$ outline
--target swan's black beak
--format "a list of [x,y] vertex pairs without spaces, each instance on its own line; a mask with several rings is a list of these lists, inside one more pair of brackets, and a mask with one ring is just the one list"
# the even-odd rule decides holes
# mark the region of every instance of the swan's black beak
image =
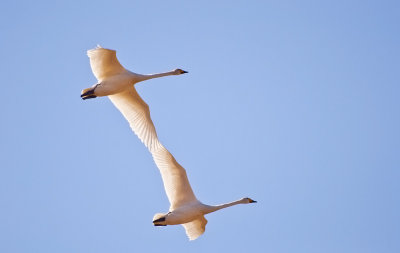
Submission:
[[182,74],[189,73],[186,71],[182,70]]
[[250,199],[249,203],[257,203],[257,201]]

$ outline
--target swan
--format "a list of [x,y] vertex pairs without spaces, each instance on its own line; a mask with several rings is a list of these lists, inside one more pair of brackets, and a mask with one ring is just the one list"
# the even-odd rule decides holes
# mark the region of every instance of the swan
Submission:
[[204,215],[225,208],[239,204],[244,204],[255,203],[257,202],[247,197],[239,200],[224,204],[213,206],[204,204],[196,198],[190,185],[185,169],[180,165],[166,148],[162,145],[158,139],[154,125],[151,119],[149,107],[139,95],[134,87],[136,83],[150,79],[155,78],[172,75],[181,75],[189,72],[180,69],[176,69],[172,71],[156,74],[147,75],[137,74],[127,70],[120,64],[116,56],[116,51],[97,46],[96,48],[87,51],[93,73],[99,82],[89,88],[82,90],[81,94],[81,98],[85,100],[98,97],[108,96],[112,102],[119,110],[129,123],[133,131],[149,150],[160,172],[163,182],[165,191],[170,203],[169,213],[156,213],[153,219],[153,226],[183,225],[189,240],[194,240],[204,233],[207,222]]
[[154,215],[153,220],[154,226],[159,226],[176,225],[181,224],[184,228],[189,239],[190,240],[194,240],[204,233],[207,221],[204,215],[232,206],[239,204],[244,204],[255,203],[258,202],[247,197],[239,200],[224,204],[214,206],[204,204],[196,198],[189,182],[185,169],[180,165],[166,148],[159,143],[159,148],[151,153],[155,162],[160,171],[164,185],[165,191],[170,203],[169,213],[158,213]]
[[180,69],[176,69],[168,72],[153,74],[138,74],[125,69],[118,61],[115,50],[106,49],[97,44],[97,47],[86,52],[90,60],[90,64],[92,71],[98,82],[91,87],[82,90],[81,97],[84,100],[99,97],[107,96],[128,121],[132,130],[150,151],[156,149],[158,144],[156,131],[153,123],[150,117],[150,111],[148,106],[139,95],[134,87],[136,83],[150,79],[173,75],[181,75],[189,72]]

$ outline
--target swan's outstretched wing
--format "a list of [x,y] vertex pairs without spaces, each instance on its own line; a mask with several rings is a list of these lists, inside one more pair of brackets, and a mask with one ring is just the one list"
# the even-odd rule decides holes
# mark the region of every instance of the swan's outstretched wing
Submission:
[[112,102],[119,110],[127,120],[129,123],[131,128],[138,137],[151,152],[158,148],[161,144],[159,143],[154,125],[151,119],[150,114],[149,106],[144,102],[135,89],[133,85],[123,92],[108,96]]
[[165,191],[171,205],[169,210],[173,210],[187,203],[197,200],[189,183],[185,169],[179,164],[166,148],[161,145],[161,146],[155,149],[152,153],[153,158],[156,164],[160,171],[164,185]]
[[90,64],[94,75],[97,79],[100,82],[107,77],[122,73],[125,69],[119,62],[116,56],[116,52],[117,51],[103,48],[100,45],[95,48],[87,51],[87,55],[89,56],[90,60]]
[[199,218],[192,221],[188,223],[182,224],[186,231],[186,233],[189,238],[189,240],[194,240],[204,233],[206,224],[207,224],[207,221],[204,216],[199,217]]

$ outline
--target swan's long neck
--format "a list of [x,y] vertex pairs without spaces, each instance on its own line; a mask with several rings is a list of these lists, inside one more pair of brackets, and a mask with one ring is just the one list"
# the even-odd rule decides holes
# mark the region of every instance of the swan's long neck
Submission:
[[155,74],[141,75],[140,76],[142,80],[139,81],[142,81],[148,80],[150,79],[162,77],[171,75],[175,75],[175,72],[174,71],[170,71],[168,72],[159,73]]
[[239,204],[242,204],[249,203],[245,200],[247,199],[242,199],[228,203],[223,204],[214,206],[211,206],[207,205],[205,214],[217,211],[218,210],[232,206]]

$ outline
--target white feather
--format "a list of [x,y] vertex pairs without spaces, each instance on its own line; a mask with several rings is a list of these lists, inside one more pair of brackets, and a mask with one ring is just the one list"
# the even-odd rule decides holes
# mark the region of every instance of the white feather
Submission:
[[93,73],[99,82],[107,78],[112,76],[117,75],[126,71],[124,67],[120,64],[116,56],[116,52],[117,51],[103,48],[97,44],[97,47],[93,49],[87,51],[87,54],[90,60],[90,63]]
[[147,75],[136,74],[125,69],[118,61],[115,50],[105,49],[98,45],[96,48],[86,51],[89,57],[92,70],[99,83],[89,88],[83,90],[81,97],[84,99],[93,98],[99,96],[108,96],[112,102],[119,110],[129,123],[130,127],[138,137],[150,151],[156,164],[160,171],[164,185],[165,191],[170,203],[170,212],[167,214],[156,214],[153,221],[158,223],[154,225],[171,225],[182,224],[190,240],[194,240],[204,233],[207,222],[203,215],[228,207],[239,204],[246,204],[256,202],[248,198],[245,198],[229,203],[216,206],[205,205],[198,201],[194,194],[189,182],[185,169],[180,165],[166,148],[159,142],[155,128],[150,116],[150,111],[148,106],[139,95],[134,87],[135,83],[154,78],[166,76],[183,74],[188,72],[178,69],[163,73]]

